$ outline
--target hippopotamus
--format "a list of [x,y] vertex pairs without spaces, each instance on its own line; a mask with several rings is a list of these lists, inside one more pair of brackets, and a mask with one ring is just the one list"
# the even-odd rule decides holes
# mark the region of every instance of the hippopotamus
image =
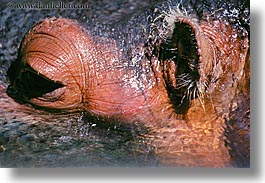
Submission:
[[25,35],[19,47],[17,59],[12,64],[7,72],[10,83],[7,89],[7,94],[18,102],[51,113],[72,113],[86,111],[89,116],[95,117],[103,123],[114,123],[139,125],[146,130],[144,136],[147,140],[148,145],[152,147],[161,164],[167,166],[218,167],[249,166],[249,83],[250,79],[249,32],[249,2],[241,2],[219,3],[211,0],[207,3],[198,1],[183,1],[162,3],[136,14],[131,17],[111,25],[100,25],[96,22],[89,20],[85,23],[62,17],[51,17],[45,18],[33,26]]

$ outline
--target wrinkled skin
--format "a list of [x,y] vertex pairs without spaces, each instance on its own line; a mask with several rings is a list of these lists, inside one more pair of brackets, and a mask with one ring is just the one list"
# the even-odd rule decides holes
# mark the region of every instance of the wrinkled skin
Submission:
[[[161,10],[147,11],[142,14],[151,16],[136,16],[127,22],[113,25],[108,28],[94,30],[89,27],[84,27],[73,20],[61,18],[48,18],[35,25],[25,36],[20,46],[17,60],[10,67],[8,74],[11,83],[8,88],[7,93],[18,101],[29,103],[44,110],[68,112],[87,111],[91,116],[95,116],[101,119],[106,123],[115,121],[126,124],[140,124],[149,130],[145,135],[149,145],[155,147],[155,152],[162,164],[175,166],[226,167],[232,166],[237,163],[234,159],[237,155],[230,152],[230,147],[235,148],[229,138],[233,136],[237,124],[230,129],[230,120],[238,121],[238,105],[248,106],[249,90],[249,37],[247,28],[236,25],[228,21],[225,12],[206,12],[196,15],[191,11],[185,9],[184,2],[183,7],[179,5],[161,5]],[[249,161],[249,140],[244,134],[249,133],[247,127],[236,139],[245,146],[243,161]],[[142,26],[132,28],[131,22],[137,21],[142,18]],[[250,109],[245,106],[242,112],[246,112]],[[249,124],[249,120],[242,120],[242,122]]]

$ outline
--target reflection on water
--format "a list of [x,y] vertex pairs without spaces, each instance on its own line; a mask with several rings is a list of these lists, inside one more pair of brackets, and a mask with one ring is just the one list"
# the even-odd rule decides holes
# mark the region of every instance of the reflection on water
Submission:
[[81,113],[81,118],[79,115],[73,116],[69,119],[60,119],[50,122],[46,122],[29,124],[15,120],[11,122],[4,121],[6,120],[1,118],[0,139],[1,146],[0,149],[1,155],[0,157],[1,167],[66,167],[99,166],[157,166],[158,162],[153,154],[152,149],[144,145],[144,141],[134,130],[115,124],[109,124],[107,128],[106,125],[102,126],[99,121],[93,122],[85,120]]

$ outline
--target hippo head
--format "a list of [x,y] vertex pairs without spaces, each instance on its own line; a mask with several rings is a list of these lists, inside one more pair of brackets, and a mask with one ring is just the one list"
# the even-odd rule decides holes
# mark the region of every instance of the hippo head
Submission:
[[[20,47],[18,59],[11,67],[8,73],[11,83],[8,89],[8,94],[16,98],[44,108],[53,109],[71,110],[83,108],[93,113],[108,116],[118,115],[124,117],[126,112],[132,116],[140,111],[148,110],[159,114],[155,116],[168,116],[160,112],[174,108],[174,113],[185,115],[189,109],[191,100],[198,97],[203,106],[205,95],[210,95],[215,90],[222,90],[233,85],[241,78],[248,48],[248,40],[239,38],[237,34],[237,30],[219,20],[204,21],[200,22],[179,11],[173,11],[154,20],[153,24],[156,25],[156,20],[161,22],[146,36],[151,39],[150,44],[138,44],[139,49],[135,49],[136,55],[140,55],[140,59],[132,55],[123,56],[128,52],[122,51],[118,44],[119,40],[115,40],[111,38],[90,35],[86,30],[73,20],[62,18],[48,18],[33,27],[26,35]],[[125,61],[126,57],[132,60]]]
[[[126,27],[115,35],[100,34],[99,36],[92,36],[95,31],[91,34],[74,21],[62,18],[48,18],[33,27],[25,36],[20,46],[18,58],[11,66],[8,72],[10,83],[7,92],[11,97],[46,109],[70,111],[84,109],[91,114],[104,119],[103,121],[131,122],[139,126],[143,125],[148,128],[148,135],[157,154],[170,164],[189,165],[222,167],[230,164],[230,158],[224,139],[225,127],[232,106],[231,102],[245,85],[244,76],[245,62],[249,60],[248,35],[241,33],[226,20],[221,18],[216,19],[209,17],[200,21],[177,8],[156,18],[148,25],[150,30],[140,31],[143,35],[133,37],[134,31]],[[196,105],[198,100],[201,105]]]
[[[82,67],[75,62],[79,62],[83,55],[78,50],[85,49],[84,42],[88,42],[86,34],[75,21],[63,19],[50,18],[52,19],[46,19],[35,26],[26,34],[20,48],[18,58],[11,66],[8,72],[8,74],[11,84],[8,88],[7,92],[9,96],[15,98],[19,101],[25,101],[37,106],[55,109],[74,109],[82,102],[81,87],[80,83],[82,79],[80,75],[82,72]],[[66,42],[71,42],[74,44],[63,44]],[[72,40],[73,36],[76,40]]]

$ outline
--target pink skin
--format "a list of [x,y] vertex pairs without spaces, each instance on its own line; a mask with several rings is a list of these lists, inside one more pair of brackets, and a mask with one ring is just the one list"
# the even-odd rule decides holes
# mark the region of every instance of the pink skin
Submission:
[[[78,111],[85,110],[92,114],[106,119],[129,123],[140,123],[151,130],[146,137],[155,148],[157,155],[161,157],[161,162],[167,165],[190,166],[223,167],[232,165],[228,150],[224,143],[224,134],[225,118],[231,105],[231,101],[235,96],[243,77],[245,61],[250,58],[247,56],[249,43],[247,37],[243,39],[231,36],[238,34],[236,30],[220,21],[196,22],[186,17],[180,17],[177,21],[192,27],[196,37],[200,64],[198,70],[200,77],[199,81],[202,97],[194,97],[186,113],[176,113],[173,106],[165,84],[165,78],[175,88],[177,88],[176,73],[177,66],[173,60],[167,60],[162,69],[160,60],[154,56],[149,60],[145,58],[141,63],[142,67],[153,71],[148,73],[148,79],[137,80],[135,76],[136,72],[133,68],[127,68],[120,60],[122,53],[118,47],[115,40],[97,37],[101,42],[97,41],[83,28],[79,24],[72,20],[61,18],[49,18],[34,26],[27,34],[20,48],[21,60],[24,66],[27,64],[40,75],[53,81],[61,83],[62,87],[38,97],[27,99],[29,103],[49,109],[57,109],[67,111]],[[144,49],[140,44],[138,53],[144,53]]]

